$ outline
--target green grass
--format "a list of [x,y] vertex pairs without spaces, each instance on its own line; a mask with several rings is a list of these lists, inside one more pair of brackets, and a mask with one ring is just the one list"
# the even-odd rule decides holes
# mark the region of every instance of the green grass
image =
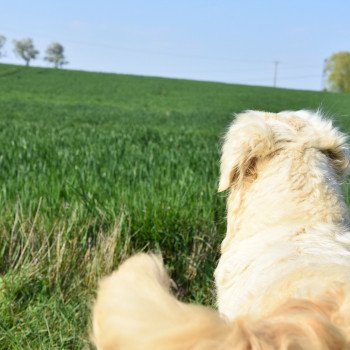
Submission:
[[298,91],[179,80],[0,65],[0,344],[0,349],[71,349],[88,348],[89,311],[99,277],[113,270],[122,259],[137,251],[162,252],[171,273],[178,285],[178,296],[184,300],[214,304],[213,272],[219,253],[219,245],[225,231],[225,196],[216,193],[221,138],[234,112],[250,109],[276,111],[288,109],[321,108],[330,115],[336,115],[338,124],[346,131],[350,131],[350,95],[320,92]]

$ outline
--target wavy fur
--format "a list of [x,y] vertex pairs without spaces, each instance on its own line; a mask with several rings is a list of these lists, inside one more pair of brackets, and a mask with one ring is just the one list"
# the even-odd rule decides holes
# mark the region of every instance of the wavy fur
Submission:
[[340,189],[341,182],[349,167],[349,159],[345,136],[318,114],[305,111],[273,113],[249,111],[237,116],[226,135],[221,161],[220,191],[229,189],[227,208],[227,233],[222,245],[222,254],[215,273],[219,312],[202,306],[181,303],[169,292],[170,280],[159,256],[141,254],[130,258],[115,272],[101,282],[93,312],[93,340],[98,349],[154,350],[205,349],[269,350],[274,349],[350,349],[350,253],[349,214]]

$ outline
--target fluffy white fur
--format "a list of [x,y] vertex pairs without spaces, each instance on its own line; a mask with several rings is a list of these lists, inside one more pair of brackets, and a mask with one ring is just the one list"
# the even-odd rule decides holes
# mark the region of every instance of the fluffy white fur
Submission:
[[345,136],[318,114],[305,111],[273,113],[249,111],[237,116],[226,135],[221,161],[220,191],[229,190],[227,209],[227,234],[222,244],[222,254],[215,273],[219,313],[205,307],[180,303],[169,293],[169,279],[159,256],[139,255],[128,260],[113,274],[101,282],[93,313],[93,339],[98,349],[204,349],[350,349],[350,247],[349,214],[341,192],[341,182],[349,167],[349,158]]

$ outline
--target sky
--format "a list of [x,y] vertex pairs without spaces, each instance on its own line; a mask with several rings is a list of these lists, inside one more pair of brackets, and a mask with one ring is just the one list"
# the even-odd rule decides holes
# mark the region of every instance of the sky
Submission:
[[7,56],[0,58],[1,63],[24,64],[13,52],[13,41],[30,37],[41,54],[31,65],[47,67],[48,63],[44,60],[46,47],[55,40],[64,46],[68,64],[65,68],[70,69],[180,78],[254,85],[273,86],[276,69],[276,87],[316,90],[323,89],[323,61],[332,54],[339,51],[350,51],[350,0],[213,0],[209,1],[199,0],[123,0],[69,0],[54,1],[48,0],[1,0],[0,31],[7,39],[4,49]]

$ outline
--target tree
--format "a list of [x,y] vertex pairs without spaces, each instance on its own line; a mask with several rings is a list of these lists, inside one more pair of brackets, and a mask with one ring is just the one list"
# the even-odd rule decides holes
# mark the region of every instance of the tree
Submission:
[[27,67],[29,64],[32,59],[36,59],[36,58],[39,53],[39,51],[35,49],[32,39],[28,38],[20,40],[16,41],[17,40],[14,41],[15,47],[14,52],[25,61]]
[[49,46],[46,51],[46,55],[45,60],[49,62],[54,64],[54,67],[57,68],[62,67],[63,65],[68,63],[65,59],[64,52],[64,48],[61,44],[57,42],[52,42]]
[[6,41],[6,37],[2,35],[0,35],[0,57],[3,57],[4,55],[3,51],[2,53],[3,46],[4,46]]
[[350,52],[344,52],[339,52],[334,54],[326,61],[325,72],[328,77],[328,84],[330,89],[334,91],[345,92],[350,92]]

